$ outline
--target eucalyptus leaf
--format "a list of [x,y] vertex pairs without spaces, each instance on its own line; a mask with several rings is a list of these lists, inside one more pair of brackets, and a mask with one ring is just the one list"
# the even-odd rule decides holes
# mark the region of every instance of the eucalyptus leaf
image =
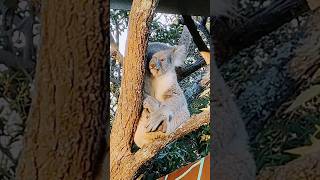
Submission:
[[294,110],[306,102],[310,100],[320,94],[320,85],[314,85],[305,91],[300,94],[295,100],[285,111],[285,113],[286,113],[290,112]]

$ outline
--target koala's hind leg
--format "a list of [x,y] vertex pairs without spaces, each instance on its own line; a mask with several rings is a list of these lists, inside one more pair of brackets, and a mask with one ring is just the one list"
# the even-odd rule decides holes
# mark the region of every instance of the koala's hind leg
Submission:
[[147,132],[146,128],[145,127],[147,123],[150,120],[148,119],[149,113],[146,109],[144,109],[141,117],[138,124],[137,129],[134,136],[134,141],[139,148],[140,146],[140,148],[146,144],[150,144],[151,143],[157,139],[162,138],[166,136],[166,133],[162,132],[161,128],[166,129],[166,124],[161,124],[160,128],[159,126],[159,131],[153,132]]
[[172,122],[173,115],[174,113],[165,106],[163,104],[157,111],[150,113],[150,116],[148,121],[145,127],[146,127],[147,132],[151,132],[158,131],[167,132],[167,128]]

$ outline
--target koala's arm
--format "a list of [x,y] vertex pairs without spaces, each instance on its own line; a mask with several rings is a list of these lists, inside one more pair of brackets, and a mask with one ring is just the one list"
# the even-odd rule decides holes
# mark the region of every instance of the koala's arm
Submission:
[[158,101],[153,97],[147,94],[145,94],[143,104],[143,108],[148,110],[149,113],[151,113],[159,110],[160,106],[160,102]]
[[143,145],[148,144],[159,138],[160,138],[165,135],[163,131],[148,133],[146,130],[146,125],[148,122],[150,118],[151,114],[156,113],[154,112],[159,112],[160,104],[160,102],[153,97],[149,95],[145,94],[145,98],[143,102],[143,110],[134,136],[134,140],[137,146],[141,148]]
[[166,131],[164,132],[170,133],[175,129],[183,122],[187,120],[188,117],[189,119],[190,114],[187,108],[187,105],[186,100],[181,89],[179,87],[177,88],[172,88],[167,91],[164,95],[164,99],[161,103],[159,110],[154,112],[150,114],[150,118],[146,126],[147,132],[154,131],[156,131],[161,124],[164,123],[166,127]]

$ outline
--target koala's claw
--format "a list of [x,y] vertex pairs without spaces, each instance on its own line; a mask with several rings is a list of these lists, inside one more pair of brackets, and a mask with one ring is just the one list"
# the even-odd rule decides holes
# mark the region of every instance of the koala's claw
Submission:
[[154,118],[150,118],[150,119],[146,126],[146,131],[148,132],[152,132],[156,131],[161,124],[162,122],[167,121],[167,118],[160,115],[156,115],[158,116],[150,116]]

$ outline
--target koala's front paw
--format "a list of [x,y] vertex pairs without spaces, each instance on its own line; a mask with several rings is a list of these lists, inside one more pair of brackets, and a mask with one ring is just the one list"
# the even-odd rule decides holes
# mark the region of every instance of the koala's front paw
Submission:
[[144,99],[143,104],[143,108],[148,110],[150,113],[156,111],[159,107],[159,102],[158,104],[157,100],[150,96],[148,96]]
[[164,113],[158,112],[154,113],[151,113],[149,121],[146,125],[146,132],[153,132],[160,129],[162,132],[166,132],[167,127],[169,122],[170,122],[171,118],[171,116]]
[[165,121],[161,123],[157,130],[161,132],[166,133],[167,131],[167,122]]

